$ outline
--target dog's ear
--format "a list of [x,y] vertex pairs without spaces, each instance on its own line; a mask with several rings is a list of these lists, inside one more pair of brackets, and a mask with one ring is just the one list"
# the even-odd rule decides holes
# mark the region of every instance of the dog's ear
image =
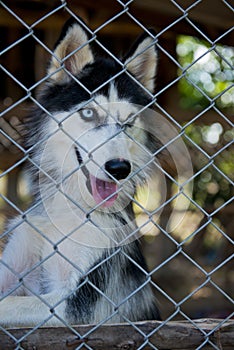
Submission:
[[48,69],[48,73],[50,76],[50,80],[59,83],[64,83],[69,81],[72,77],[61,67],[63,66],[73,75],[79,74],[86,65],[94,61],[94,57],[89,44],[88,43],[88,38],[87,34],[83,28],[76,22],[74,22],[65,24],[60,37],[56,46]]
[[[155,87],[155,78],[157,66],[157,53],[155,44],[155,40],[150,36],[145,33],[140,36],[128,54],[125,58],[125,64],[129,72],[144,86],[151,92],[153,92]],[[155,37],[155,33],[153,29],[150,29],[151,34]]]

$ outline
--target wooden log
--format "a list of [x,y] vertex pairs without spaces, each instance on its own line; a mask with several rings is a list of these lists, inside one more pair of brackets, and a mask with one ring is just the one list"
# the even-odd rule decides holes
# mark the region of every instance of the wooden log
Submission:
[[227,321],[222,325],[222,320],[210,319],[193,320],[195,325],[188,321],[177,321],[165,323],[154,321],[138,322],[133,325],[127,324],[103,325],[98,327],[91,325],[86,325],[74,326],[70,329],[65,327],[45,327],[34,330],[30,328],[22,328],[8,329],[7,332],[0,331],[0,350],[11,350],[15,349],[34,350],[74,350],[78,347],[83,349],[82,344],[86,344],[91,348],[95,350],[126,349],[132,350],[137,349],[142,346],[146,350],[152,349],[151,343],[158,349],[183,350],[195,349],[203,344],[202,349],[210,350],[214,349],[213,344],[219,349],[226,350],[234,349],[234,321]]

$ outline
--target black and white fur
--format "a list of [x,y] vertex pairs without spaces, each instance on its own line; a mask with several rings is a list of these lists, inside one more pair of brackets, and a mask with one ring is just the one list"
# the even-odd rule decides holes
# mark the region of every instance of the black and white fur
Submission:
[[[48,69],[48,79],[37,98],[38,105],[32,112],[28,122],[28,135],[27,148],[31,165],[32,189],[35,199],[33,205],[24,216],[20,216],[11,222],[12,233],[3,253],[0,272],[0,290],[2,298],[0,302],[0,326],[19,326],[75,324],[83,323],[136,321],[150,319],[159,319],[159,314],[151,288],[146,266],[136,235],[138,230],[134,218],[132,201],[137,187],[149,177],[153,167],[144,165],[150,160],[150,152],[156,151],[157,143],[147,134],[145,126],[147,121],[137,117],[132,118],[138,111],[137,105],[145,106],[150,103],[153,90],[157,63],[157,56],[153,36],[142,35],[124,61],[127,71],[120,74],[122,67],[111,58],[95,57],[85,31],[79,23],[72,23],[66,30],[56,47]],[[101,191],[109,191],[110,195],[101,200],[92,193],[91,176],[94,184],[100,183]],[[116,187],[118,194],[112,193]]]

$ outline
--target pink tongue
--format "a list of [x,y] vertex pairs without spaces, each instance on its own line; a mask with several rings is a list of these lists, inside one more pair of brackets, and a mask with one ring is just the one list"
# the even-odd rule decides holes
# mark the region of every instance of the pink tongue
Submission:
[[112,206],[114,202],[117,198],[118,194],[114,193],[117,191],[117,184],[99,179],[95,177],[90,174],[90,179],[92,191],[92,194],[94,199],[97,204],[101,203],[104,200],[110,196],[112,196],[110,198],[105,201],[102,205],[104,207],[108,207]]

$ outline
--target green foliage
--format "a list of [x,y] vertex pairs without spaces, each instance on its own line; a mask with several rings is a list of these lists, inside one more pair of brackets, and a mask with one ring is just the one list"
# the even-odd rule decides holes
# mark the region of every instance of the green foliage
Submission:
[[[230,114],[234,111],[234,89],[233,85],[234,75],[233,67],[234,61],[234,49],[230,47],[226,47],[219,45],[211,47],[209,43],[191,36],[179,36],[177,43],[177,57],[182,69],[178,69],[178,75],[184,76],[180,80],[178,86],[181,97],[181,104],[183,108],[188,109],[192,108],[200,111],[214,103],[221,111],[229,110]],[[192,143],[188,141],[188,146],[191,150],[193,157],[193,164],[195,173],[207,165],[209,166],[194,178],[194,199],[202,207],[216,209],[231,198],[233,189],[231,183],[234,178],[234,150],[230,147],[225,147],[233,138],[234,134],[229,125],[222,126],[219,122],[208,125],[198,125],[194,123],[186,127],[185,132],[193,142],[201,148],[204,152],[198,150]]]
[[199,175],[195,177],[194,184],[194,200],[202,207],[209,208],[218,208],[232,197],[233,193],[233,187],[231,183],[234,179],[234,149],[230,146],[225,148],[226,144],[233,139],[234,134],[233,130],[224,130],[220,123],[214,123],[209,126],[192,124],[186,127],[185,134],[205,152],[205,154],[197,149],[191,142],[187,142],[189,148],[191,149],[194,169],[195,174],[204,167],[207,167]]
[[219,45],[211,47],[209,43],[191,36],[178,36],[177,49],[178,61],[182,68],[178,72],[179,75],[183,75],[184,77],[180,79],[178,87],[181,94],[181,104],[183,108],[195,108],[199,110],[203,109],[208,106],[214,101],[216,106],[220,108],[234,108],[234,87],[232,86],[234,78],[233,63],[234,65],[234,49],[230,47],[226,47]]

